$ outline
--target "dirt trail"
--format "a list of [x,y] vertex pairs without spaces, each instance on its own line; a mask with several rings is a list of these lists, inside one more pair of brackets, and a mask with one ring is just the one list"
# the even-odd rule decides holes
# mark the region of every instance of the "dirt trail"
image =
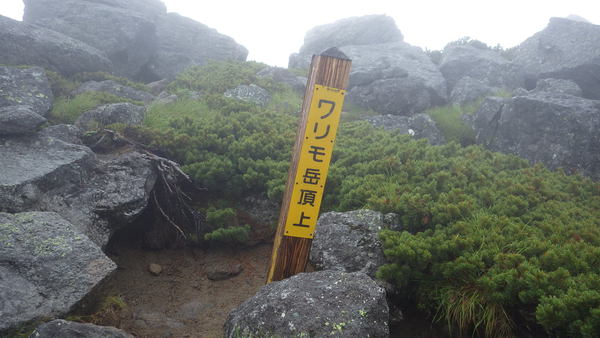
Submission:
[[[207,250],[192,248],[173,250],[149,251],[116,244],[110,257],[118,264],[119,268],[115,275],[106,285],[103,296],[119,296],[127,303],[128,309],[114,325],[139,337],[223,337],[223,325],[229,312],[255,293],[264,285],[271,249],[271,244],[264,244],[249,248],[222,248]],[[207,278],[207,272],[216,267],[230,267],[241,263],[243,271],[237,276],[222,281],[212,281]],[[152,263],[158,264],[164,269],[157,277],[149,272],[148,267]]]

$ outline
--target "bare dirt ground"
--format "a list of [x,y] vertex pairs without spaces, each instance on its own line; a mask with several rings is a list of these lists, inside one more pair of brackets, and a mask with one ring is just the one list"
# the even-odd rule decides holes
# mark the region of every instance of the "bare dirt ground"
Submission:
[[[192,248],[173,250],[149,251],[116,243],[111,257],[118,265],[119,269],[103,289],[103,296],[119,296],[127,305],[127,310],[121,312],[117,320],[113,319],[111,324],[139,337],[223,337],[223,325],[229,312],[258,291],[264,284],[271,251],[271,244],[263,244],[249,248],[218,248],[207,250]],[[239,263],[244,270],[238,275],[225,280],[214,281],[207,279],[207,273],[216,267],[225,268],[234,267]],[[159,264],[163,271],[157,276],[152,274],[148,268],[151,263]]]

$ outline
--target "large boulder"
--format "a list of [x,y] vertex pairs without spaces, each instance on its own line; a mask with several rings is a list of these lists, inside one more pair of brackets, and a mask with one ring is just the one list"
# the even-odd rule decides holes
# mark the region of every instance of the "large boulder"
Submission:
[[448,90],[451,91],[459,80],[466,76],[473,78],[482,82],[487,86],[507,89],[512,89],[521,87],[525,87],[525,77],[523,68],[507,59],[497,51],[491,49],[484,45],[472,44],[466,44],[450,45],[445,48],[443,52],[443,57],[439,68],[447,82]]
[[33,320],[63,315],[67,312],[109,274],[116,269],[116,265],[91,241],[74,226],[54,212],[29,212],[16,214],[0,213],[0,287],[0,331],[15,327]]
[[40,195],[44,192],[63,187],[67,185],[77,184],[85,179],[82,173],[82,168],[92,166],[95,156],[88,147],[65,143],[53,138],[37,136],[27,136],[0,140],[0,185],[0,211],[11,212],[18,212],[30,210],[35,210],[35,206],[39,203]]
[[436,122],[428,115],[424,113],[420,113],[410,117],[406,116],[390,115],[392,114],[370,116],[365,118],[365,120],[374,126],[405,135],[410,135],[417,139],[426,138],[431,145],[439,145],[445,143],[445,138],[438,128]]
[[1,16],[0,17],[0,59],[2,64],[21,65],[35,65],[61,73],[65,75],[69,75],[80,72],[111,71],[113,66],[111,62],[99,50],[88,45],[83,42],[49,29],[17,21]]
[[119,329],[113,327],[99,326],[92,324],[74,322],[58,319],[40,325],[31,335],[30,338],[55,338],[59,337],[64,338],[132,338],[135,337]]
[[342,47],[340,50],[352,60],[348,99],[349,101],[365,108],[372,109],[380,113],[399,115],[413,115],[419,113],[432,106],[444,104],[447,96],[445,80],[435,64],[431,60],[421,49],[402,42],[384,44]]
[[[600,58],[600,26],[584,22],[561,18],[552,18],[546,28],[526,40],[517,47],[514,52],[514,62],[523,66],[536,78],[556,78],[572,80],[580,86],[583,92],[583,97],[591,99],[600,99]],[[534,85],[535,81],[531,81],[530,88]]]
[[73,96],[89,92],[103,92],[131,100],[145,102],[143,103],[148,103],[156,99],[153,95],[147,92],[123,85],[112,80],[105,80],[103,81],[89,81],[82,84],[74,91],[70,94]]
[[76,120],[75,125],[85,130],[97,129],[104,126],[117,123],[128,125],[138,125],[142,123],[144,119],[146,111],[145,107],[129,103],[114,103],[100,106],[85,112]]
[[484,144],[491,150],[514,154],[524,158],[533,163],[542,162],[551,169],[562,167],[569,173],[577,172],[596,179],[600,178],[600,113],[600,101],[586,99],[553,91],[534,91],[525,95],[507,99],[497,98],[488,98],[476,113],[474,124],[478,143]]
[[160,0],[138,0],[134,1],[116,0],[25,0],[24,22],[41,26],[61,33],[81,41],[104,52],[113,63],[116,74],[135,79],[142,78],[145,67],[154,54],[158,46],[155,21],[162,15],[166,14],[166,9]]
[[33,132],[42,124],[46,122],[46,119],[37,114],[33,111],[32,107],[20,105],[16,106],[0,107],[0,136],[24,134]]
[[342,19],[332,23],[315,27],[308,31],[305,37],[304,42],[299,54],[295,54],[290,57],[289,68],[299,68],[304,69],[309,67],[312,55],[317,54],[331,47],[340,47],[354,45],[367,45],[389,43],[402,41],[403,37],[392,18],[384,15],[367,15],[369,16],[354,17]]
[[150,195],[156,181],[156,172],[151,160],[144,155],[135,152],[118,155],[104,155],[99,159],[85,146],[70,144],[51,137],[36,136],[0,139],[0,189],[0,211],[9,212],[17,212],[37,210],[55,211],[73,224],[99,246],[105,246],[114,232],[132,221],[146,209]]
[[170,13],[159,19],[157,23],[158,49],[153,58],[146,68],[146,81],[153,81],[165,78],[172,78],[178,73],[193,65],[205,65],[210,59],[222,60],[245,61],[248,53],[246,48],[238,44],[230,37],[219,33],[214,29],[198,22],[175,13]]
[[53,96],[49,82],[43,69],[38,67],[34,67],[20,68],[8,66],[0,66],[0,107],[13,106],[20,105],[29,106],[35,114],[45,117],[48,113],[52,106]]
[[254,296],[246,301],[230,313],[225,324],[225,337],[376,337],[389,337],[388,321],[389,313],[385,290],[377,285],[371,278],[361,272],[349,273],[330,270],[310,273],[302,273],[281,281],[271,283],[265,286]]

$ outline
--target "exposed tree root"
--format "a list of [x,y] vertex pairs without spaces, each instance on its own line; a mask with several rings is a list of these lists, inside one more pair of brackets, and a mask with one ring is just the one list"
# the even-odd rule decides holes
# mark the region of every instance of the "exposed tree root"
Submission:
[[136,151],[145,155],[152,163],[157,177],[149,198],[149,205],[154,215],[154,223],[149,225],[144,235],[144,244],[150,248],[159,249],[167,247],[181,246],[192,236],[199,238],[205,219],[203,215],[191,206],[192,199],[189,194],[195,194],[205,189],[196,187],[190,177],[182,171],[177,163],[156,155],[147,147],[132,140],[113,130],[104,129],[91,134],[87,134],[84,141],[94,152],[103,153],[113,153],[125,148],[129,151]]

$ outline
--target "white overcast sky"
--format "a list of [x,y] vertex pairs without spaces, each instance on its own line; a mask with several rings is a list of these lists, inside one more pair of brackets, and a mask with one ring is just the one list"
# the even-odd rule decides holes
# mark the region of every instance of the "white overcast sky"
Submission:
[[[345,17],[372,14],[386,14],[394,18],[408,43],[427,49],[441,49],[447,43],[464,36],[469,36],[493,46],[499,44],[505,47],[512,47],[546,26],[550,17],[564,17],[574,13],[595,24],[600,24],[600,0],[594,0],[448,0],[444,1],[422,0],[343,0],[309,0],[293,1],[272,0],[236,1],[226,0],[204,1],[182,0],[163,0],[169,12],[177,12],[203,23],[233,38],[250,51],[248,59],[264,62],[271,65],[286,66],[289,54],[297,51],[302,44],[305,32],[314,26],[332,22]],[[0,14],[19,20],[23,17],[23,0],[0,0]]]

